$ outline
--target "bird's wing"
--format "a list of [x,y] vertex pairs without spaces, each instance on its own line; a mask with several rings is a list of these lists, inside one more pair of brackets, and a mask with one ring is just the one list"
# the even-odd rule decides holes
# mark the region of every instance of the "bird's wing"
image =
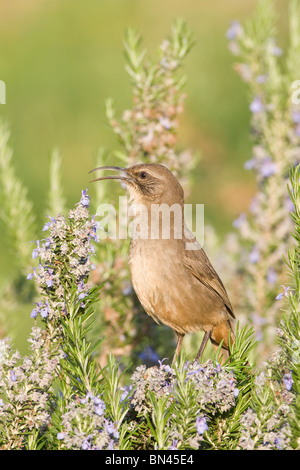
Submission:
[[185,250],[184,259],[184,265],[193,275],[197,279],[209,289],[217,293],[223,301],[228,311],[233,318],[235,318],[232,306],[225,288],[221,280],[211,264],[206,254],[199,244],[194,239],[195,247],[196,249],[189,250]]

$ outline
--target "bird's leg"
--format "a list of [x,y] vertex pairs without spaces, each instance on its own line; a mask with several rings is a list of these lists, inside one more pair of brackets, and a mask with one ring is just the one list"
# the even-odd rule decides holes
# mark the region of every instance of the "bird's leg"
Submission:
[[201,344],[199,350],[195,359],[197,361],[198,361],[200,357],[201,357],[203,353],[207,343],[211,335],[212,331],[211,329],[210,331],[206,331]]
[[173,357],[172,364],[173,365],[178,357],[179,355],[183,340],[183,339],[185,335],[184,334],[180,334],[176,332],[177,338],[177,344],[175,352]]

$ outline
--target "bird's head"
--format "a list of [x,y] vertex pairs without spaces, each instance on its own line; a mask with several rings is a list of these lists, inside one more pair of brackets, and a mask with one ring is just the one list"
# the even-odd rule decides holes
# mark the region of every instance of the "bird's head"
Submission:
[[148,164],[144,163],[131,166],[127,168],[112,166],[104,166],[93,169],[92,172],[99,170],[114,170],[118,171],[118,175],[106,175],[92,180],[92,182],[101,180],[112,179],[122,180],[128,188],[131,198],[134,203],[145,204],[161,204],[163,203],[171,205],[175,203],[183,205],[184,201],[184,194],[181,186],[173,174],[164,166],[160,164]]

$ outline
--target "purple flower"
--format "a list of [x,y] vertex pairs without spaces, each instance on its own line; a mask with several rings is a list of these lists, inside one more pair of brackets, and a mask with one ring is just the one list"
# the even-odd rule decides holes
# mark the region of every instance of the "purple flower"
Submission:
[[196,419],[196,426],[198,434],[200,435],[204,434],[204,432],[208,430],[208,424],[207,426],[206,418],[202,416],[203,417],[198,416]]
[[87,440],[89,439],[85,439],[82,444],[81,449],[84,450],[89,450],[91,449],[91,445],[89,441]]
[[282,49],[280,47],[276,46],[275,45],[272,49],[272,54],[275,56],[281,56],[282,54]]
[[49,248],[51,247],[51,237],[46,238],[48,239],[44,239],[45,243],[44,242],[44,247],[48,249]]
[[97,230],[101,228],[99,224],[99,223],[94,221],[94,217],[92,217],[93,224],[91,228],[89,234],[91,239],[92,238],[95,242],[99,242],[99,238],[97,234]]
[[53,282],[51,273],[49,271],[49,277],[46,281],[46,286],[49,287],[53,287]]
[[239,394],[239,390],[240,389],[236,388],[235,383],[236,385],[236,381],[233,377],[230,381],[230,385],[233,392],[234,397],[237,397]]
[[101,400],[101,403],[97,404],[95,407],[95,412],[98,416],[102,416],[103,415],[106,408],[105,404]]
[[274,441],[274,443],[279,450],[282,450],[283,446],[282,448],[282,443],[280,438],[278,437],[276,437]]
[[247,170],[251,170],[255,168],[256,163],[256,159],[252,158],[254,159],[247,160],[244,165],[244,168]]
[[38,313],[37,309],[35,307],[32,311],[30,316],[32,317],[30,318],[36,318]]
[[156,362],[159,360],[159,356],[158,355],[154,350],[154,349],[149,346],[148,346],[139,354],[139,358],[143,361]]
[[285,203],[286,209],[289,213],[295,211],[295,207],[293,202],[289,196],[287,196],[286,199]]
[[299,124],[300,124],[300,111],[293,110],[292,113],[292,119],[294,123]]
[[57,439],[62,440],[65,438],[65,433],[61,432],[60,431],[57,435]]
[[163,368],[165,372],[170,373],[172,372],[172,369],[170,365],[164,365]]
[[107,449],[108,450],[114,450],[114,442],[115,441],[111,440],[108,442]]
[[277,169],[277,165],[272,159],[270,156],[266,156],[265,158],[260,161],[260,163],[254,158],[249,160],[245,162],[244,166],[246,170],[258,169],[262,177],[266,178],[276,173]]
[[170,119],[167,117],[160,117],[159,120],[160,124],[167,130],[170,130],[172,126],[171,125]]
[[263,340],[262,339],[263,335],[261,326],[266,324],[266,320],[255,312],[254,311],[251,315],[251,318],[253,323],[255,327],[255,334],[257,341]]
[[47,308],[43,308],[40,313],[42,317],[43,318],[47,318],[48,314],[48,312]]
[[114,424],[106,419],[105,420],[105,426],[106,430],[108,433],[113,435],[116,439],[119,438],[119,432],[116,428]]
[[164,363],[165,360],[167,360],[167,358],[164,358],[161,360],[158,359],[158,362],[161,369],[165,369],[166,365]]
[[42,304],[42,303],[37,304],[37,305],[40,309],[40,314],[42,318],[47,318],[47,317],[49,313],[49,306],[48,299],[46,302]]
[[92,448],[91,443],[92,435],[89,435],[83,440],[81,448],[83,450],[91,450]]
[[121,403],[126,400],[130,392],[133,388],[133,385],[131,385],[128,387],[125,386],[125,388],[121,390],[124,390],[120,398],[120,403]]
[[80,282],[79,286],[78,287],[77,292],[79,295],[78,294],[78,299],[81,300],[87,296],[89,292],[84,290],[85,285],[84,282]]
[[89,207],[90,201],[90,197],[87,193],[87,189],[82,191],[82,196],[80,202],[84,207]]
[[32,253],[32,258],[34,259],[38,257],[39,253],[40,246],[39,244],[39,240],[38,240],[35,242],[37,246],[38,247],[34,249]]
[[277,166],[275,162],[274,163],[271,157],[266,157],[262,162],[261,166],[260,167],[260,174],[264,177],[266,178],[272,176],[277,170]]
[[42,305],[42,301],[38,302],[40,303],[36,303],[36,307],[32,310],[31,314],[31,318],[36,318],[38,314],[39,312],[40,314],[40,310]]
[[51,224],[51,222],[47,222],[43,227],[42,231],[46,231],[50,228]]
[[79,398],[80,404],[81,402],[84,406],[91,398],[95,404],[95,398],[96,398],[92,392],[88,392],[84,398]]
[[95,413],[99,416],[103,415],[106,408],[106,406],[104,402],[100,397],[101,396],[95,396],[92,392],[88,392],[86,396],[84,398],[80,398],[79,401],[82,404],[87,404],[89,401],[90,400],[94,403],[95,407],[94,409]]
[[241,36],[243,30],[241,25],[239,21],[235,20],[233,21],[232,21],[229,29],[227,30],[226,35],[227,39],[232,40],[240,36]]
[[281,293],[276,296],[276,300],[281,300],[283,297],[284,296],[288,297],[288,290],[290,289],[289,285],[288,287],[286,287],[283,285],[280,286],[284,288],[284,292]]
[[241,213],[239,217],[233,222],[233,227],[238,228],[239,228],[243,225],[247,218],[246,214],[245,213]]
[[267,76],[263,74],[262,75],[258,75],[256,78],[256,82],[259,84],[261,84],[266,83],[267,79]]
[[86,404],[88,401],[88,397],[87,396],[83,398],[79,398],[79,402],[82,404]]
[[274,269],[275,268],[270,267],[268,270],[267,276],[267,280],[269,284],[275,284],[275,283],[277,280],[277,275]]
[[33,279],[34,274],[32,273],[30,273],[28,274],[26,279],[30,280]]
[[173,439],[172,442],[172,443],[168,448],[168,450],[178,450],[177,444],[178,446],[178,440]]
[[260,253],[258,247],[256,246],[254,246],[250,254],[248,259],[250,263],[255,264],[259,261],[260,257]]
[[251,103],[249,108],[252,113],[254,114],[262,112],[265,108],[259,96],[256,96]]
[[276,45],[276,40],[274,39],[272,39],[271,54],[278,57],[282,55],[282,51],[283,52],[281,48]]
[[12,371],[14,370],[10,371],[10,379],[13,383],[14,382],[17,380],[17,377],[14,371]]
[[45,224],[42,230],[45,231],[47,231],[52,225],[55,221],[55,218],[51,218],[49,215],[50,221]]
[[101,396],[95,396],[91,395],[91,398],[95,405],[97,405],[102,404],[105,408],[105,405],[103,401],[100,397]]
[[293,385],[293,382],[291,370],[288,374],[287,372],[283,377],[283,380],[285,387],[288,391],[290,391]]
[[252,322],[254,323],[257,328],[262,325],[265,325],[266,323],[266,319],[262,317],[255,312],[254,311],[251,315]]
[[124,296],[128,296],[129,295],[133,292],[131,284],[123,288],[122,293]]

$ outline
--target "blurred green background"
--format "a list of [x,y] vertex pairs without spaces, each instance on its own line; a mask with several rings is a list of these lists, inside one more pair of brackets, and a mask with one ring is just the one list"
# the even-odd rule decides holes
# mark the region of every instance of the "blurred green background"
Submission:
[[[253,175],[245,171],[243,165],[251,153],[251,140],[249,134],[249,114],[246,87],[233,69],[234,58],[229,51],[225,35],[232,19],[243,20],[253,14],[257,0],[163,0],[117,0],[0,0],[0,79],[6,82],[6,105],[0,105],[0,117],[9,123],[11,134],[10,145],[13,149],[16,172],[26,186],[42,224],[48,190],[49,156],[54,147],[59,147],[63,160],[63,179],[69,207],[78,200],[82,191],[88,184],[88,171],[93,168],[99,146],[117,148],[116,138],[106,122],[104,102],[106,98],[114,97],[119,115],[132,104],[130,80],[124,68],[123,40],[126,27],[133,26],[139,29],[149,53],[154,53],[165,36],[169,34],[172,20],[177,17],[183,18],[194,32],[195,44],[185,63],[185,69],[188,79],[186,87],[187,99],[179,133],[179,148],[189,148],[202,155],[197,168],[196,182],[189,202],[205,203],[205,223],[211,223],[221,235],[230,230],[233,221],[241,211],[246,209],[255,190]],[[0,226],[0,277],[6,276],[11,267],[5,228]],[[279,16],[281,44],[284,46],[287,17],[286,0],[275,1]]]

